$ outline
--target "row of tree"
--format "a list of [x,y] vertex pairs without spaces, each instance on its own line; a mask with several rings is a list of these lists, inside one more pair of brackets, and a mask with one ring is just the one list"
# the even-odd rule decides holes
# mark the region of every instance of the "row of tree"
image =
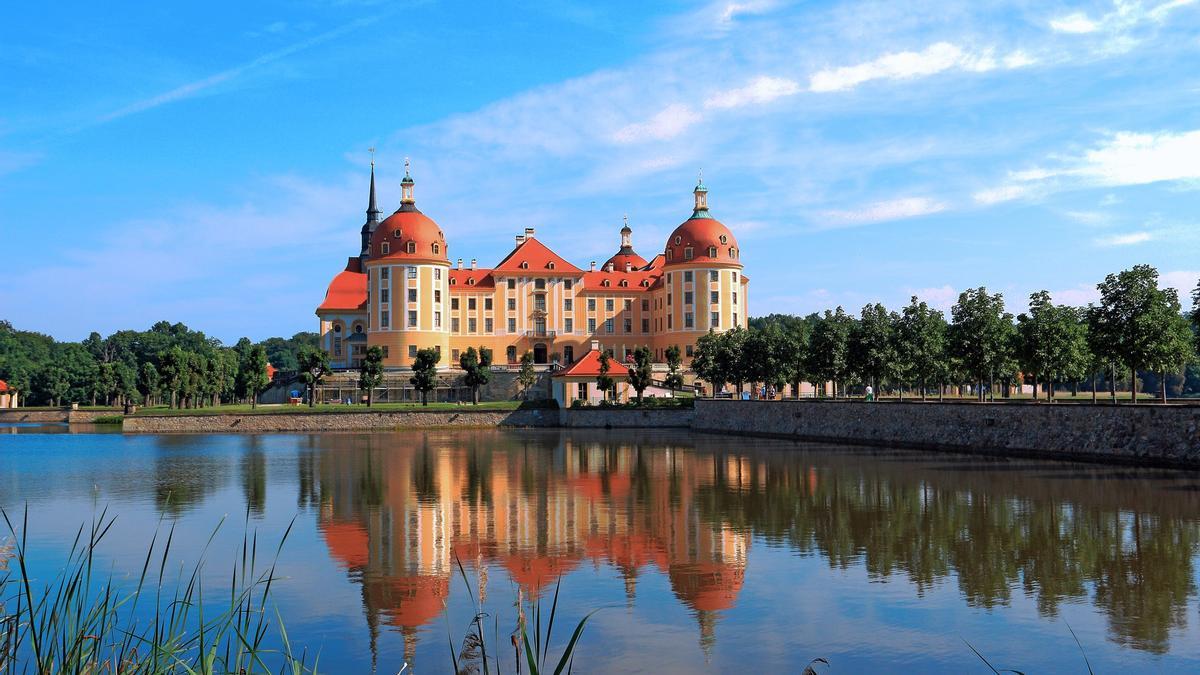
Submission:
[[1113,399],[1121,372],[1129,374],[1131,396],[1136,402],[1139,373],[1157,380],[1161,397],[1166,400],[1168,377],[1195,363],[1200,345],[1195,325],[1200,322],[1200,285],[1194,293],[1191,317],[1184,315],[1175,289],[1158,287],[1158,273],[1152,266],[1142,265],[1109,276],[1098,285],[1100,300],[1083,308],[1054,304],[1048,291],[1032,294],[1028,311],[1015,317],[1006,310],[1003,296],[982,287],[961,292],[949,319],[916,297],[898,313],[877,303],[864,306],[856,319],[840,308],[804,318],[776,315],[754,320],[749,328],[704,335],[697,343],[692,368],[698,378],[712,385],[714,393],[730,383],[740,389],[747,383],[765,383],[781,389],[789,383],[797,393],[801,382],[811,382],[819,392],[832,382],[835,396],[844,395],[849,384],[888,388],[902,395],[913,388],[922,399],[935,387],[940,396],[948,385],[971,386],[979,398],[994,397],[998,387],[1007,396],[1014,385],[1031,384],[1036,398],[1040,389],[1051,399],[1057,385],[1070,384],[1077,392],[1080,382],[1090,381],[1094,396],[1100,381],[1107,381]]
[[[283,370],[295,370],[300,350],[315,347],[318,338],[312,333],[300,333],[290,339],[275,338],[256,344],[244,337],[231,347],[181,323],[158,322],[146,331],[120,330],[106,337],[94,332],[82,342],[59,342],[44,334],[18,330],[6,321],[0,321],[0,378],[19,390],[28,405],[61,405],[72,403],[119,405],[130,403],[194,407],[247,400],[254,402],[258,394],[268,386],[267,371],[268,362]],[[293,364],[287,369],[279,364]]]

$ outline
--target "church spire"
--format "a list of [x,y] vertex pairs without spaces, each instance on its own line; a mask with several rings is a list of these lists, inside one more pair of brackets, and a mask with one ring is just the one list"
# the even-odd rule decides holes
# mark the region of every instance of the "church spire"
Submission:
[[360,258],[361,262],[365,262],[369,256],[370,250],[371,237],[380,222],[380,212],[377,208],[373,154],[375,150],[372,146],[368,151],[372,154],[370,173],[370,180],[368,209],[366,211],[366,220],[360,231],[361,239],[361,247]]
[[370,178],[369,201],[367,212],[367,218],[368,222],[379,222],[380,211],[377,207],[374,166],[375,166],[373,157],[371,161]]
[[699,174],[697,185],[694,189],[695,206],[692,218],[710,218],[707,205],[707,189],[703,182],[702,169]]
[[411,206],[415,203],[414,194],[414,181],[410,174],[409,158],[405,158],[405,175],[401,182],[402,192],[401,206],[402,210],[406,206]]

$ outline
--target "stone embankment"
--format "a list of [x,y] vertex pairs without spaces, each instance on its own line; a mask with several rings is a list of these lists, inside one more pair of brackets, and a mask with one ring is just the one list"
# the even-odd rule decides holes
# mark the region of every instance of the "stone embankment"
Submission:
[[1200,467],[1200,405],[999,404],[950,402],[774,401],[742,401],[697,399],[692,428],[700,431],[794,438],[800,440],[1049,457],[1144,464]]
[[559,426],[569,428],[691,428],[694,409],[641,409],[584,408],[561,410]]
[[82,424],[94,423],[97,418],[120,415],[121,409],[95,410],[74,410],[70,408],[46,409],[35,409],[18,408],[0,410],[0,424],[18,424],[22,423],[43,424],[63,423]]
[[342,413],[304,413],[300,412],[239,414],[155,415],[141,415],[126,417],[123,424],[126,432],[146,433],[239,432],[298,432],[376,430],[440,427],[492,427],[496,426],[537,427],[558,426],[558,409],[537,409],[502,411],[477,411],[466,408],[462,410],[446,410],[358,411]]

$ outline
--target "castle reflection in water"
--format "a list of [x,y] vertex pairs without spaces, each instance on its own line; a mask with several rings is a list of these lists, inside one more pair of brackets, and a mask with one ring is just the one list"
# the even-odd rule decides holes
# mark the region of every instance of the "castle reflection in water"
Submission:
[[751,533],[705,516],[697,492],[718,483],[733,488],[765,478],[736,456],[700,458],[657,444],[653,452],[643,452],[637,443],[612,444],[554,436],[513,439],[487,434],[474,437],[454,436],[424,435],[419,445],[389,449],[386,436],[330,437],[340,448],[316,456],[310,495],[319,507],[319,529],[331,553],[361,585],[369,624],[390,623],[412,640],[416,629],[441,615],[459,561],[474,574],[481,603],[487,599],[489,574],[499,566],[527,598],[534,598],[584,561],[613,564],[623,577],[628,601],[633,602],[639,575],[650,565],[666,576],[675,595],[694,612],[703,649],[711,649],[718,612],[732,607],[743,584]]

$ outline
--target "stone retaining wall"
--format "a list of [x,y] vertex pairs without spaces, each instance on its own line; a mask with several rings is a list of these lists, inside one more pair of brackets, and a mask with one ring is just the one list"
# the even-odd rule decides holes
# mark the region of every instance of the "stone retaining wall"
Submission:
[[0,410],[0,423],[8,424],[19,423],[63,423],[68,421],[69,409],[45,410],[30,410],[22,408]]
[[557,426],[559,410],[553,409],[538,409],[507,411],[476,411],[466,409],[460,410],[355,412],[335,413],[217,414],[213,415],[141,415],[124,418],[124,431],[136,433],[225,432],[299,432],[377,430],[431,427],[492,427],[496,426],[547,427]]
[[560,426],[571,428],[688,428],[692,425],[693,409],[640,410],[593,408],[581,409],[565,409],[560,412]]
[[1086,460],[1200,467],[1200,406],[1180,405],[1004,404],[971,403],[824,401],[744,401],[699,399],[692,427],[699,431],[788,437],[797,439],[963,451],[1061,457]]

